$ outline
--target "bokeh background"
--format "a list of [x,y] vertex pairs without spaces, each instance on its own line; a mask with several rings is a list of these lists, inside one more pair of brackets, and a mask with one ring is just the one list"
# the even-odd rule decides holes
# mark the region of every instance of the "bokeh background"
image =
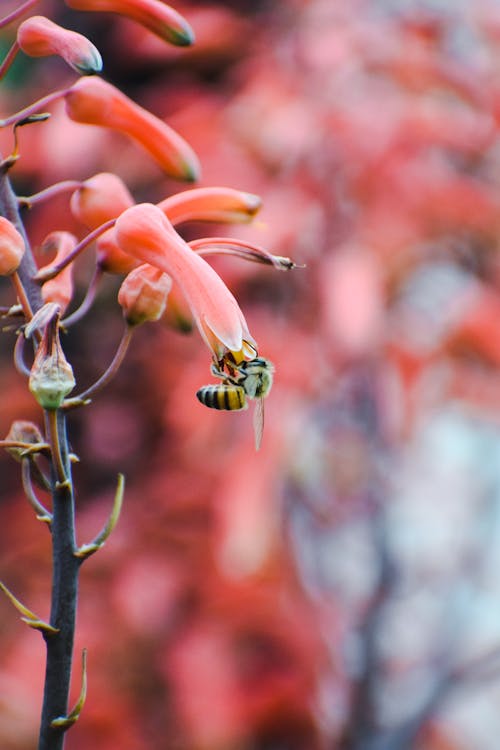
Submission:
[[[106,14],[72,12],[58,0],[45,0],[37,10],[89,36],[104,55],[104,76],[178,130],[193,146],[202,162],[201,186],[225,185],[261,195],[264,206],[251,226],[184,225],[185,238],[224,234],[254,242],[306,266],[288,274],[229,258],[213,262],[240,302],[262,354],[276,364],[276,382],[267,403],[263,449],[255,453],[250,413],[224,414],[206,409],[194,398],[197,388],[210,380],[208,352],[199,338],[159,324],[142,327],[114,384],[70,420],[72,446],[82,462],[75,466],[79,542],[91,540],[108,516],[118,471],[128,476],[123,517],[109,542],[82,568],[77,647],[89,649],[89,694],[83,716],[67,737],[70,750],[497,750],[500,731],[500,316],[498,242],[500,223],[500,7],[495,0],[291,0],[179,1],[176,6],[192,24],[198,41],[192,49],[173,49],[129,21]],[[157,201],[185,187],[168,179],[139,147],[111,132],[68,122],[62,107],[53,106],[51,120],[20,131],[21,157],[11,175],[18,194],[27,196],[61,179],[84,179],[102,171],[116,171],[139,201]],[[50,578],[50,537],[23,498],[16,464],[6,455],[0,458],[0,577],[33,611],[48,617]],[[7,600],[0,600],[0,746],[5,750],[27,750],[36,744],[45,652],[38,634],[23,626]],[[82,389],[92,383],[110,361],[122,332],[122,316],[115,297],[121,279],[108,277],[91,312],[63,341]],[[7,114],[74,78],[61,60],[19,58],[0,89],[0,110]],[[13,333],[6,332],[0,349],[0,429],[6,434],[13,419],[41,419],[24,379],[12,368]],[[54,228],[85,234],[68,211],[68,194],[27,211],[26,223],[35,251]],[[77,262],[77,305],[93,272],[92,252]],[[13,134],[1,133],[1,149],[8,154]],[[79,694],[79,658],[75,658],[74,695]],[[15,31],[7,29],[0,36],[5,51]],[[13,298],[4,284],[2,301]]]

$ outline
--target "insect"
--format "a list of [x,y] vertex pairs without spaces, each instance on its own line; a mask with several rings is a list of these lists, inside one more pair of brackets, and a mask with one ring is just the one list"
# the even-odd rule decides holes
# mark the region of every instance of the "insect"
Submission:
[[201,403],[209,408],[232,411],[237,410],[243,410],[248,408],[247,398],[256,400],[253,423],[254,427],[256,448],[260,448],[264,424],[264,399],[270,392],[273,381],[274,366],[269,360],[259,357],[238,364],[226,361],[222,365],[226,364],[229,372],[224,372],[219,363],[211,365],[211,371],[214,376],[221,379],[222,383],[203,386],[197,391],[196,396]]

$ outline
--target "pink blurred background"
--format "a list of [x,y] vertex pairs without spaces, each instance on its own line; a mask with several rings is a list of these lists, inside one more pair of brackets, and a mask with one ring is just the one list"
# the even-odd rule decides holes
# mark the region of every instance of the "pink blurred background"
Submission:
[[[69,420],[72,447],[82,461],[75,468],[79,542],[91,540],[109,513],[117,472],[127,474],[126,502],[120,523],[107,545],[82,568],[77,647],[89,650],[89,695],[82,717],[67,737],[70,750],[460,750],[498,750],[500,625],[499,231],[500,11],[494,0],[429,3],[356,0],[304,0],[176,3],[197,33],[193,49],[172,49],[133,23],[104,14],[76,13],[54,1],[43,3],[43,12],[90,37],[103,54],[105,77],[178,130],[199,154],[203,171],[200,186],[225,185],[261,195],[264,206],[251,226],[184,225],[184,238],[223,234],[251,241],[306,266],[286,274],[229,258],[213,262],[238,299],[262,354],[276,364],[276,382],[267,402],[263,448],[255,453],[250,413],[226,414],[206,409],[195,399],[196,390],[211,379],[208,353],[196,332],[189,336],[159,324],[142,327],[114,384]],[[102,171],[115,171],[139,201],[158,201],[180,189],[136,145],[109,131],[70,123],[57,105],[49,121],[20,131],[21,157],[11,177],[19,195],[29,195],[61,179],[84,179]],[[0,746],[5,750],[26,750],[35,746],[45,652],[38,634],[22,626],[7,600],[0,600]],[[0,577],[34,612],[49,615],[50,540],[23,498],[15,463],[2,455]],[[87,387],[109,363],[121,335],[122,315],[115,298],[120,279],[108,277],[90,315],[63,340],[81,389]],[[8,113],[73,78],[60,60],[21,58],[0,91],[1,111]],[[12,334],[5,334],[0,354],[1,426],[5,435],[13,419],[41,420],[34,401],[11,363]],[[69,213],[67,195],[27,212],[26,225],[35,250],[54,228],[84,234]],[[94,260],[91,252],[77,265],[78,299],[84,294]],[[1,132],[1,151],[9,153],[11,132]],[[5,30],[0,39],[6,50],[13,32]],[[74,695],[78,695],[79,663],[76,659]]]

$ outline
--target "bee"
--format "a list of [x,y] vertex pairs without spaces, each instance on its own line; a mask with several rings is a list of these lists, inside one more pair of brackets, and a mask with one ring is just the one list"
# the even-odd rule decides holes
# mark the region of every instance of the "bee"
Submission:
[[264,399],[270,392],[273,381],[274,366],[269,360],[259,357],[237,364],[233,362],[222,362],[222,368],[226,363],[229,373],[221,369],[221,363],[212,364],[211,371],[214,376],[221,379],[221,383],[203,386],[197,391],[196,396],[201,403],[209,408],[231,411],[238,410],[244,410],[248,408],[247,398],[256,400],[253,422],[254,426],[256,448],[259,449],[262,438],[264,423]]

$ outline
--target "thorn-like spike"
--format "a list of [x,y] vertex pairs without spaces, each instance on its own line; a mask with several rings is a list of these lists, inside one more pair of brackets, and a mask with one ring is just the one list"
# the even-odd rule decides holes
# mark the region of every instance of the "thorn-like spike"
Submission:
[[0,589],[8,598],[21,615],[21,620],[33,628],[41,631],[45,635],[53,635],[59,632],[59,630],[43,620],[25,606],[12,593],[1,581],[0,584]]
[[87,649],[83,649],[82,654],[82,680],[80,694],[78,699],[73,708],[68,715],[55,718],[51,722],[52,727],[65,730],[70,728],[78,719],[85,703],[87,692]]
[[114,529],[118,521],[122,509],[125,484],[125,477],[122,473],[118,474],[117,485],[112,509],[109,517],[106,523],[102,529],[92,542],[83,545],[73,554],[80,559],[85,559],[102,547]]

